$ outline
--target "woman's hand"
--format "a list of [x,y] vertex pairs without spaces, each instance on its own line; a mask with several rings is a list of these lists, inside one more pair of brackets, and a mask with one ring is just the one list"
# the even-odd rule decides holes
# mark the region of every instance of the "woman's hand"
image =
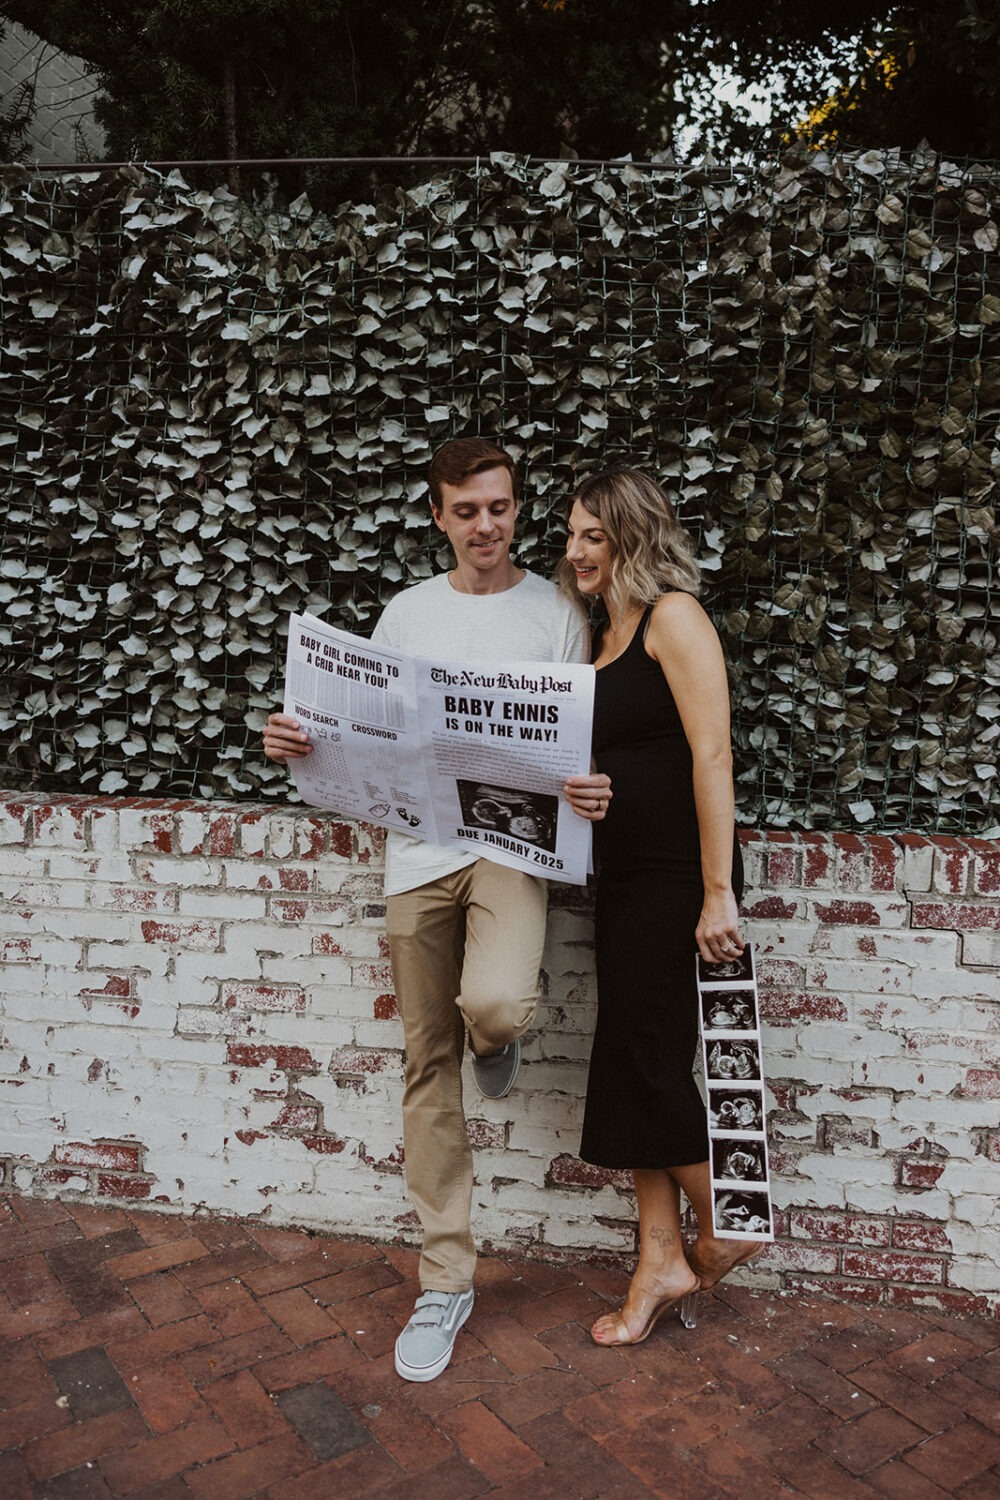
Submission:
[[735,959],[742,955],[745,946],[739,934],[738,908],[734,893],[730,889],[724,892],[706,893],[695,935],[701,957],[707,963],[717,963]]
[[302,758],[313,752],[313,747],[309,742],[308,734],[303,730],[298,720],[282,713],[275,713],[270,715],[263,733],[263,746],[265,755],[276,762],[284,763],[290,760]]
[[610,778],[604,773],[592,773],[587,775],[578,775],[567,778],[563,786],[564,795],[575,813],[590,821],[600,821],[605,817],[608,805],[612,795]]

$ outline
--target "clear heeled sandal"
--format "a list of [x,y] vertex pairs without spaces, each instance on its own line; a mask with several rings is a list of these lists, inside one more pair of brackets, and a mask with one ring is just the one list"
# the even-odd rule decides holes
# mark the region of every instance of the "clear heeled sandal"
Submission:
[[[696,1328],[696,1312],[697,1296],[701,1286],[697,1283],[691,1290],[678,1297],[666,1297],[652,1305],[640,1330],[637,1335],[606,1340],[597,1338],[591,1333],[595,1343],[602,1347],[626,1347],[644,1342],[649,1336],[659,1319],[670,1309],[676,1307],[682,1324],[686,1328]],[[608,1316],[615,1317],[620,1328],[628,1335],[629,1331],[623,1316],[624,1305]]]

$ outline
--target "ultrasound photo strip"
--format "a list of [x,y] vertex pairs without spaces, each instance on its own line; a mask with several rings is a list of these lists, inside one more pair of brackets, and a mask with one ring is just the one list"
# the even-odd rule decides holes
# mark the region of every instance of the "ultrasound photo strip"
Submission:
[[697,955],[696,970],[709,1128],[709,1150],[715,1233],[719,1238],[768,1241],[774,1239],[774,1221],[770,1192],[759,1003],[754,949],[748,944],[739,959],[709,966]]

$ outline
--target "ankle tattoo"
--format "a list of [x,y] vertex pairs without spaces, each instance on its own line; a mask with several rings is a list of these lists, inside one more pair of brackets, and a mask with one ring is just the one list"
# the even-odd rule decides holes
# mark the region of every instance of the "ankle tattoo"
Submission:
[[676,1244],[677,1237],[675,1233],[665,1226],[654,1225],[649,1228],[649,1238],[662,1250],[666,1250]]

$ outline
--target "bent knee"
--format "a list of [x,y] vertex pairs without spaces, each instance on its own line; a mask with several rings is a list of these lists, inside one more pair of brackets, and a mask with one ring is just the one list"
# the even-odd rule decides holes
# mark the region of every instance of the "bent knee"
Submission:
[[537,993],[521,997],[513,997],[508,993],[472,991],[462,993],[458,999],[459,1007],[477,1045],[476,1051],[488,1050],[503,1046],[522,1034],[530,1025],[535,1015],[538,999]]

